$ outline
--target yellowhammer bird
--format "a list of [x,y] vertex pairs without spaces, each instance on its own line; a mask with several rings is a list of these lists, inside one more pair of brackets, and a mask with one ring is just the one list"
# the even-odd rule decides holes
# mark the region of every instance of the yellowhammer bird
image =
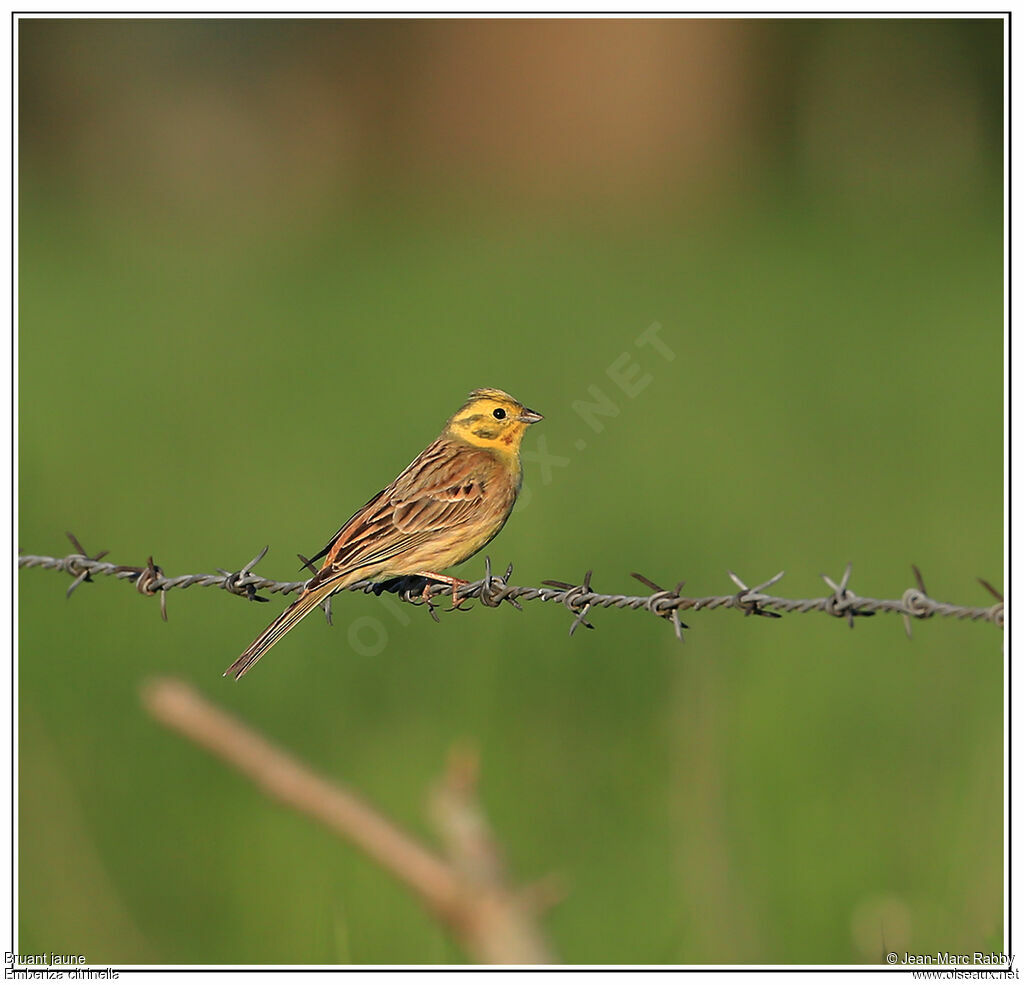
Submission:
[[330,595],[364,579],[380,580],[405,575],[417,575],[451,584],[454,605],[458,603],[457,590],[467,582],[437,572],[460,563],[478,552],[497,535],[510,515],[521,485],[522,473],[519,451],[526,427],[543,419],[503,391],[491,388],[474,389],[466,403],[449,419],[443,431],[386,489],[375,496],[345,523],[313,561],[325,558],[323,566],[304,588],[302,593],[245,651],[224,673],[240,678],[289,630]]

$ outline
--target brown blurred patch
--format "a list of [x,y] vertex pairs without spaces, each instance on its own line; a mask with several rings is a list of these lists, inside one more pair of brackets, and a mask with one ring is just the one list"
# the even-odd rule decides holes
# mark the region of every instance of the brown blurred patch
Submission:
[[467,190],[497,206],[602,210],[637,201],[669,206],[788,172],[808,189],[867,197],[907,184],[941,194],[971,178],[1001,132],[1001,22],[908,20],[580,19],[236,20],[19,20],[21,176],[25,185],[53,183],[67,193],[214,222],[287,217],[302,224],[368,196],[428,199],[436,193]]

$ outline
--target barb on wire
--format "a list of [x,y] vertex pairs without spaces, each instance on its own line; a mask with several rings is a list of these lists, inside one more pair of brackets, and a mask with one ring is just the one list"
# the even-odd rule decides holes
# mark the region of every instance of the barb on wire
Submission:
[[833,595],[829,600],[827,611],[832,615],[846,618],[851,629],[855,627],[854,619],[858,616],[873,616],[876,612],[857,605],[857,597],[847,588],[852,571],[852,563],[848,563],[840,582],[836,583],[828,576],[823,573],[821,576],[826,583],[833,591]]
[[[72,594],[78,586],[84,582],[92,580],[90,572],[88,568],[76,570],[69,567],[67,570],[75,576],[73,581],[66,591],[66,597],[70,598]],[[74,535],[69,530],[66,535],[72,543],[80,557],[88,561],[99,561],[109,553],[105,550],[100,552],[93,556],[88,556]]]
[[727,572],[729,578],[741,589],[734,597],[736,607],[742,610],[745,616],[754,615],[775,618],[781,618],[781,613],[770,611],[763,608],[764,601],[760,596],[764,589],[778,582],[784,576],[785,572],[781,571],[766,581],[753,588],[749,588],[732,570]]
[[631,576],[655,591],[649,598],[648,609],[656,615],[669,619],[673,626],[676,637],[681,643],[684,639],[682,630],[689,627],[680,620],[678,613],[679,607],[670,607],[664,611],[659,610],[660,604],[673,596],[678,597],[685,582],[680,580],[676,585],[674,592],[669,592],[650,579],[636,572],[632,572]]
[[[852,628],[856,619],[884,612],[902,615],[909,634],[910,620],[940,616],[961,620],[988,622],[1002,628],[1004,617],[1004,597],[984,579],[978,581],[997,600],[990,606],[966,606],[939,601],[928,596],[920,570],[912,565],[917,587],[908,588],[899,599],[881,599],[858,595],[850,587],[852,564],[848,564],[838,582],[825,574],[821,575],[831,593],[819,598],[791,599],[765,593],[785,575],[782,571],[752,588],[731,570],[727,574],[739,589],[736,593],[689,598],[681,594],[684,582],[678,582],[672,591],[661,588],[656,582],[634,571],[631,576],[653,591],[647,595],[597,593],[591,584],[592,570],[588,570],[580,583],[545,579],[538,588],[510,584],[513,568],[510,563],[503,576],[494,572],[487,557],[483,579],[459,587],[459,599],[479,599],[484,608],[498,608],[503,602],[521,610],[523,602],[538,601],[563,605],[574,615],[569,631],[572,636],[579,627],[594,628],[589,619],[595,607],[643,610],[670,621],[677,637],[683,640],[683,629],[690,628],[680,620],[680,611],[724,608],[775,619],[786,613],[820,612],[846,620]],[[99,574],[133,582],[140,593],[151,596],[160,593],[162,614],[166,620],[166,592],[196,585],[219,588],[254,602],[268,601],[258,591],[287,595],[302,590],[304,581],[275,581],[252,571],[268,552],[266,547],[237,571],[218,570],[219,574],[190,574],[168,577],[151,557],[144,566],[116,565],[103,560],[107,551],[89,557],[73,535],[69,535],[76,552],[65,557],[19,554],[19,567],[64,571],[74,579],[67,594]],[[433,620],[439,621],[433,597],[451,595],[451,586],[410,575],[381,582],[359,581],[345,590],[378,595],[385,591],[412,605],[426,604]],[[305,567],[312,565],[300,556]],[[324,606],[330,622],[329,605]]]

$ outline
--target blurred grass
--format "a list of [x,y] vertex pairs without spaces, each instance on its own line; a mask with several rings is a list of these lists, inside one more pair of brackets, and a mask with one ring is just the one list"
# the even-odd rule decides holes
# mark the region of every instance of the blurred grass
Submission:
[[[712,208],[528,221],[465,197],[430,203],[373,204],[242,239],[200,221],[91,206],[26,179],[20,207],[19,536],[23,551],[65,554],[64,529],[125,564],[153,557],[171,574],[238,566],[269,542],[262,571],[283,578],[429,441],[470,387],[500,385],[547,415],[526,443],[570,460],[546,484],[528,464],[528,496],[488,553],[524,583],[594,574],[601,590],[629,590],[632,569],[701,594],[728,590],[727,567],[754,584],[784,567],[783,593],[810,596],[852,559],[854,590],[896,598],[919,563],[935,597],[985,604],[975,574],[999,583],[1002,569],[1002,266],[1000,208],[975,189],[939,202],[907,196],[877,205],[758,192]],[[881,617],[848,628],[819,616],[747,621],[724,613],[692,614],[684,647],[660,623],[633,613],[597,612],[595,630],[567,638],[568,614],[553,607],[443,615],[437,627],[418,609],[403,626],[380,599],[339,598],[333,629],[310,619],[238,687],[219,673],[281,605],[255,607],[202,589],[169,596],[170,623],[124,585],[84,585],[68,603],[56,574],[19,574],[20,951],[78,950],[97,963],[451,962],[462,956],[404,892],[348,847],[260,797],[243,782],[143,717],[138,683],[154,672],[181,675],[322,770],[339,776],[426,838],[423,798],[453,742],[468,737],[481,747],[484,801],[519,878],[561,872],[571,893],[548,921],[557,951],[567,962],[856,962],[881,959],[885,926],[866,952],[854,926],[884,900],[909,915],[905,940],[890,926],[888,949],[971,951],[998,945],[1002,923],[1002,635],[990,626],[922,622],[908,643],[899,620]],[[571,408],[596,385],[614,398],[621,413],[595,435]],[[380,619],[388,644],[373,658],[353,651],[347,632],[359,614]],[[627,352],[652,379],[635,399],[618,392],[605,370]],[[673,361],[633,342],[656,319]]]

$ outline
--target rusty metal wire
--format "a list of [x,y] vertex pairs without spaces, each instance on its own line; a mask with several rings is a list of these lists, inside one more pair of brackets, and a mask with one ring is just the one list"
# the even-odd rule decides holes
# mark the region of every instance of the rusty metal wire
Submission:
[[[669,621],[680,641],[687,626],[679,619],[681,610],[735,609],[745,614],[779,619],[783,613],[821,612],[845,620],[853,628],[856,618],[895,612],[903,617],[908,637],[912,620],[941,616],[955,619],[988,622],[1002,628],[1004,619],[1004,597],[983,579],[977,579],[996,600],[995,605],[971,607],[938,601],[928,596],[919,570],[912,566],[917,584],[890,600],[859,596],[849,586],[853,564],[849,564],[838,582],[823,573],[822,577],[832,593],[819,598],[789,599],[765,593],[785,575],[782,571],[751,589],[731,570],[727,574],[740,591],[725,595],[690,597],[681,595],[682,581],[669,591],[636,572],[632,576],[653,591],[649,595],[604,594],[591,587],[592,572],[588,570],[580,584],[558,581],[542,581],[543,588],[511,585],[512,565],[501,575],[493,573],[488,556],[483,579],[459,587],[459,600],[478,599],[484,607],[496,608],[504,601],[521,610],[523,601],[553,602],[565,606],[573,615],[570,636],[581,626],[594,628],[587,618],[595,607],[642,610]],[[108,551],[89,556],[71,533],[67,534],[77,552],[61,558],[19,553],[19,569],[36,567],[65,572],[73,578],[66,595],[99,574],[133,582],[141,595],[161,595],[161,614],[166,621],[166,592],[196,585],[219,588],[252,601],[267,602],[261,591],[286,595],[301,590],[306,581],[278,581],[255,574],[252,569],[266,556],[267,547],[235,572],[217,568],[219,574],[191,574],[168,577],[150,556],[144,566],[117,565],[103,560]],[[386,591],[411,604],[426,604],[436,622],[434,598],[451,594],[451,585],[431,584],[425,598],[426,579],[415,575],[377,583],[361,580],[346,590],[378,595]]]

